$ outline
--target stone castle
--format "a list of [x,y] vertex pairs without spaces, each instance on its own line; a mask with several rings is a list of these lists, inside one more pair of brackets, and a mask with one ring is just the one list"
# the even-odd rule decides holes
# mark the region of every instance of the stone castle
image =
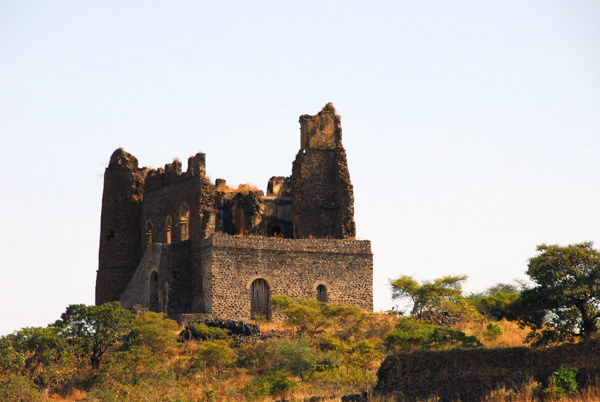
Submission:
[[340,117],[330,102],[315,116],[300,116],[301,146],[294,162],[291,177],[273,177],[268,181],[267,194],[248,186],[231,189],[222,178],[212,184],[205,174],[205,154],[199,153],[189,158],[187,172],[182,172],[181,162],[176,160],[160,169],[139,168],[137,158],[118,148],[112,155],[104,176],[99,255],[95,299],[97,304],[119,299],[127,309],[139,305],[176,318],[191,314],[206,314],[221,318],[241,320],[279,317],[271,313],[270,296],[279,294],[349,305],[368,310],[373,308],[372,284],[373,262],[370,242],[355,240],[353,190],[341,137]]

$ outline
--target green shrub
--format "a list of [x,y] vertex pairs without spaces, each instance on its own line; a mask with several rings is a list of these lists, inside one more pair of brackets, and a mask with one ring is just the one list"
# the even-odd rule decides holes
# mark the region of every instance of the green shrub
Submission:
[[198,340],[225,340],[230,339],[229,336],[228,331],[220,328],[213,327],[209,327],[203,323],[197,323],[195,322],[190,324],[185,328],[190,330],[193,339]]
[[497,338],[498,336],[502,335],[503,332],[501,328],[498,324],[494,323],[488,323],[486,327],[486,331],[484,335],[485,338],[489,340],[493,340]]
[[290,341],[282,340],[273,343],[268,346],[266,350],[266,356],[268,361],[264,362],[273,369],[287,372],[293,375],[301,377],[302,380],[316,369],[317,359],[314,350],[306,343],[302,341]]
[[210,367],[214,368],[218,371],[220,371],[224,368],[232,365],[236,360],[237,356],[226,340],[218,340],[206,341],[201,343],[197,349],[196,364],[203,367]]
[[438,327],[433,332],[430,338],[430,344],[432,349],[441,350],[445,350],[457,348],[464,349],[468,349],[481,347],[482,343],[474,336],[467,336],[461,331],[455,329],[444,327]]
[[206,390],[205,388],[203,392],[204,396],[204,402],[214,402],[216,399],[216,391],[213,389],[207,388]]
[[145,311],[136,316],[132,324],[128,340],[130,344],[142,345],[148,347],[155,353],[163,353],[170,348],[178,346],[176,332],[179,327],[176,321],[166,318],[164,313],[160,313]]
[[25,359],[23,355],[15,350],[13,345],[11,341],[6,337],[0,337],[0,374],[18,373],[25,368]]
[[568,395],[572,395],[576,393],[578,388],[576,377],[577,373],[577,369],[568,370],[562,365],[559,370],[553,372],[549,382],[549,387],[543,392],[552,397],[561,398]]
[[250,382],[240,389],[240,391],[248,400],[253,401],[265,398],[268,395],[283,397],[293,392],[297,388],[298,384],[297,382],[290,378],[284,373],[280,371],[276,371],[266,375],[255,376]]
[[481,342],[474,336],[467,336],[461,331],[454,329],[435,325],[419,321],[415,319],[407,317],[401,317],[398,322],[395,329],[386,334],[384,341],[388,351],[438,350],[445,350],[457,348],[476,348],[482,346]]
[[23,402],[35,402],[44,400],[44,395],[29,378],[20,376],[6,376],[0,377],[0,401]]
[[245,396],[247,400],[252,401],[265,398],[269,393],[270,389],[268,381],[266,376],[256,376],[248,383],[239,390]]
[[297,382],[291,379],[285,374],[279,371],[275,371],[275,372],[267,376],[269,384],[269,394],[275,396],[284,397],[289,394],[293,392],[297,387]]

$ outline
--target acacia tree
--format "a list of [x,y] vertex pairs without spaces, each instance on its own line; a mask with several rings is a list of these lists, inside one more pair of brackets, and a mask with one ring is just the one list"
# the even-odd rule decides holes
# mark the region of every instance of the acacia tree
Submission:
[[119,302],[110,302],[97,306],[87,306],[83,304],[70,305],[62,315],[60,320],[56,321],[53,326],[61,329],[61,332],[70,343],[75,347],[79,354],[89,359],[92,369],[97,370],[106,352],[112,348],[129,333],[134,316],[131,312],[123,308]]
[[399,278],[389,282],[392,288],[392,299],[409,298],[413,304],[412,315],[418,316],[427,311],[446,311],[462,297],[462,284],[467,278],[467,276],[448,276],[430,281],[423,281],[420,284],[410,276],[404,275]]
[[536,248],[540,254],[529,260],[527,274],[537,284],[533,288],[524,290],[516,305],[520,320],[531,329],[529,340],[538,345],[580,338],[587,340],[598,334],[600,322],[600,252],[594,249],[591,241],[565,246],[541,244]]

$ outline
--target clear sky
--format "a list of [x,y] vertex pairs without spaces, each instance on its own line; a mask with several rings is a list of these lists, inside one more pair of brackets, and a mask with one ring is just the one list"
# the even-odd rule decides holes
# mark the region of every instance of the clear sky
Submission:
[[93,303],[98,250],[103,172],[114,149],[122,146],[146,166],[157,167],[202,151],[207,155],[207,172],[212,179],[224,178],[231,184],[251,182],[264,190],[270,176],[291,174],[291,164],[299,147],[299,115],[316,113],[331,100],[342,117],[343,139],[355,192],[355,216],[359,238],[373,241],[375,310],[392,307],[388,280],[407,273],[422,281],[450,274],[468,274],[467,291],[478,291],[496,283],[524,277],[528,261],[539,243],[566,244],[592,240],[600,248],[600,3],[596,1],[459,0],[335,1],[45,1],[1,0],[0,5],[0,129],[2,165],[0,179],[0,335],[27,326],[45,325],[56,320],[69,303]]

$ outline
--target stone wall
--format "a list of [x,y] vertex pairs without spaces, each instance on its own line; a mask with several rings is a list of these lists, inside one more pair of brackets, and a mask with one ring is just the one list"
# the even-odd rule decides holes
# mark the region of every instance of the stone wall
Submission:
[[334,304],[345,304],[372,311],[372,275],[373,265],[370,241],[323,239],[291,239],[231,236],[219,234],[214,234],[209,238],[203,241],[202,246],[205,293],[205,311],[214,316],[241,320],[250,318],[251,283],[256,279],[265,279],[269,285],[271,295],[285,294],[293,297],[316,298],[317,286],[324,285],[327,290],[327,301]]
[[538,349],[521,347],[517,348],[435,351],[420,351],[409,353],[400,353],[386,357],[378,370],[378,381],[374,391],[380,395],[387,395],[390,401],[404,401],[427,400],[438,396],[440,402],[448,402],[460,400],[464,402],[474,402],[483,401],[490,392],[501,388],[517,390],[524,384],[532,380],[548,385],[548,378],[561,367],[577,370],[577,382],[581,388],[594,384],[599,380],[600,366],[600,340],[587,343],[565,344],[550,348]]
[[[194,293],[193,284],[193,268],[191,264],[190,241],[185,241],[173,244],[153,244],[146,249],[138,267],[126,288],[120,300],[125,308],[132,309],[137,305],[151,308],[156,311],[163,312],[172,315],[192,311],[192,297]],[[151,306],[152,289],[155,285],[156,297],[156,306]],[[156,283],[153,283],[153,274],[156,274]]]

